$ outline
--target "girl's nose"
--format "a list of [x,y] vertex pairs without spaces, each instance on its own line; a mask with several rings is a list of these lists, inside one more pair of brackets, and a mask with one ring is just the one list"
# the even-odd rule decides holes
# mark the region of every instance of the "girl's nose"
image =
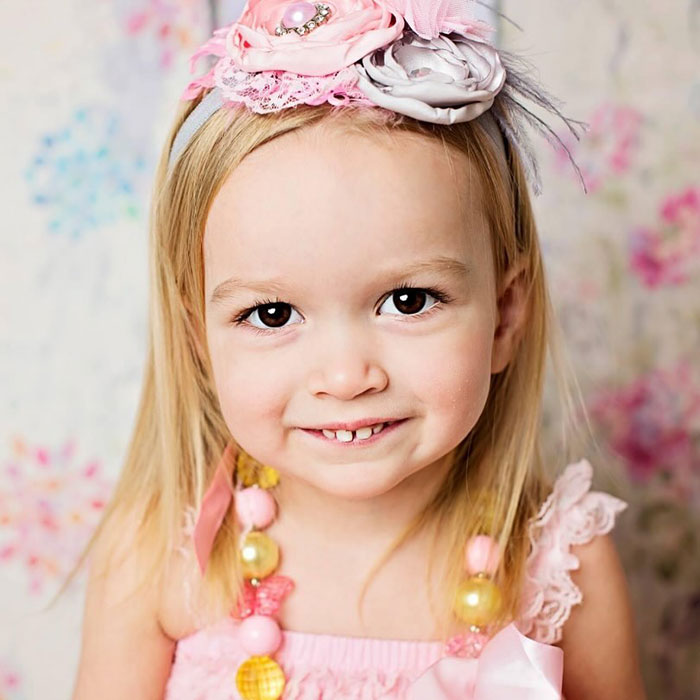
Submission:
[[365,393],[374,393],[385,389],[388,383],[388,376],[375,349],[371,348],[357,336],[349,333],[316,347],[315,360],[311,365],[308,381],[310,393],[318,396],[327,395],[343,400],[350,400]]

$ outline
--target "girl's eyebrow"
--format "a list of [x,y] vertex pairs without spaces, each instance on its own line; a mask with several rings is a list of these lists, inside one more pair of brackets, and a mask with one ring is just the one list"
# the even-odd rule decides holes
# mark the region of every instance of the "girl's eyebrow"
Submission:
[[[465,262],[446,256],[441,256],[425,261],[420,261],[402,266],[400,270],[394,270],[381,273],[379,279],[386,282],[392,280],[396,282],[416,274],[428,272],[437,272],[458,277],[467,277],[472,270]],[[245,289],[262,293],[283,294],[285,287],[282,278],[272,278],[265,280],[248,281],[232,276],[219,284],[213,291],[209,301],[209,305],[216,305],[234,295],[237,291]]]

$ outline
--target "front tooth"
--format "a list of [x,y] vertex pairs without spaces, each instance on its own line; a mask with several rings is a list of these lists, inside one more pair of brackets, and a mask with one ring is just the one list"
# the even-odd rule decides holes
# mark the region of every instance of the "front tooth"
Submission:
[[380,423],[372,428],[372,432],[375,434],[379,432],[384,427],[384,423]]
[[366,426],[355,431],[358,439],[363,440],[369,438],[373,433],[373,428],[369,426]]
[[329,439],[335,439],[336,436],[334,431],[323,429],[322,431],[325,437]]
[[336,430],[335,433],[337,439],[342,442],[347,442],[352,441],[353,437],[353,432],[344,430]]

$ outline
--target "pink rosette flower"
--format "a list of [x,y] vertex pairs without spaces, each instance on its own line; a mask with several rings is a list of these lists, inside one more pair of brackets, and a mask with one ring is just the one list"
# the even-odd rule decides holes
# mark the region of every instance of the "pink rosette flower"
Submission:
[[[292,5],[288,0],[249,0],[239,20],[231,26],[226,37],[226,52],[237,67],[248,72],[275,70],[285,71],[311,76],[328,75],[349,66],[373,51],[394,41],[403,31],[404,21],[402,16],[390,10],[385,3],[372,0],[336,0],[326,3],[331,11],[326,20],[301,36],[294,31],[279,36],[275,33]],[[308,6],[315,11],[316,7],[313,3],[294,3],[300,6]]]
[[468,121],[474,119],[490,108],[505,83],[506,73],[496,49],[479,38],[456,35],[438,37],[427,40],[408,30],[399,41],[366,57],[356,66],[359,76],[357,87],[376,105],[424,121],[446,124]]

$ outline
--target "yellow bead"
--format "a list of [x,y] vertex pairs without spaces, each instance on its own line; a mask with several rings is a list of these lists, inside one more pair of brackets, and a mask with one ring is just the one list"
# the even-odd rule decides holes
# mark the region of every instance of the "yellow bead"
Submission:
[[275,541],[260,531],[251,531],[246,536],[240,551],[240,556],[244,578],[248,579],[255,578],[261,579],[274,572],[279,563],[279,548]]
[[258,473],[258,483],[261,488],[269,489],[277,485],[279,481],[279,473],[273,468],[263,464]]
[[279,481],[279,473],[273,468],[259,463],[246,453],[240,450],[236,462],[236,468],[239,480],[246,487],[258,485],[262,488],[273,488]]
[[236,676],[236,687],[243,700],[276,700],[281,697],[285,684],[284,674],[280,666],[268,656],[252,656],[239,666]]
[[495,619],[501,609],[502,599],[499,588],[488,578],[480,576],[474,576],[463,581],[458,587],[454,603],[454,612],[457,617],[467,624],[480,627],[487,625]]

